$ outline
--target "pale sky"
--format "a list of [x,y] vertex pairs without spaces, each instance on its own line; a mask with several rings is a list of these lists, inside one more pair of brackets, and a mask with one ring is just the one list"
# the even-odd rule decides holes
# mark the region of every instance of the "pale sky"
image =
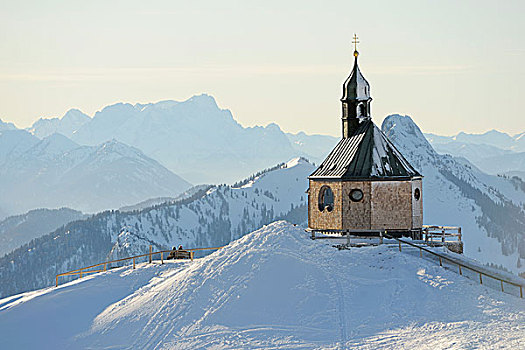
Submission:
[[354,31],[360,38],[360,68],[371,85],[373,118],[378,125],[387,114],[396,113],[411,115],[424,131],[450,135],[460,131],[483,132],[494,128],[512,134],[525,131],[525,125],[521,102],[525,93],[525,1],[326,1],[173,1],[98,1],[12,1],[0,0],[0,118],[25,128],[39,117],[62,116],[69,108],[78,108],[91,116],[106,105],[118,102],[143,103],[169,99],[184,100],[195,94],[208,93],[215,97],[220,107],[230,109],[237,120],[245,126],[263,125],[276,121],[285,131],[340,135],[340,101],[343,82],[350,72],[353,62],[351,40]]

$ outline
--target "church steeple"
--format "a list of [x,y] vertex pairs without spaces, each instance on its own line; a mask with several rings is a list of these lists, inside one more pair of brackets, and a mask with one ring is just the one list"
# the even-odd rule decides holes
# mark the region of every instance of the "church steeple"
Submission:
[[354,46],[354,65],[350,75],[343,84],[343,95],[341,99],[342,105],[343,138],[350,137],[355,129],[359,126],[360,122],[371,119],[370,110],[370,103],[372,99],[370,96],[370,85],[364,77],[361,72],[358,65],[358,58],[359,54],[357,50],[358,37],[354,34],[353,42]]

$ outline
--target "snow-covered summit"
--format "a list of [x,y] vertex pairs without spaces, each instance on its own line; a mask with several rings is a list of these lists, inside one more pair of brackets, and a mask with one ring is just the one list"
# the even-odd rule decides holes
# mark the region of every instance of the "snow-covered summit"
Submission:
[[465,159],[456,159],[449,155],[438,154],[426,139],[419,128],[409,116],[389,115],[383,122],[382,128],[385,133],[412,165],[424,176],[423,187],[424,223],[432,225],[449,225],[462,227],[466,255],[488,264],[495,264],[515,272],[522,272],[524,268],[519,259],[525,259],[525,209],[525,191],[506,179],[482,173]]
[[40,118],[29,128],[27,130],[37,137],[40,138],[44,138],[53,134],[54,133],[59,133],[64,135],[70,137],[83,125],[88,122],[91,118],[87,115],[77,109],[70,109],[62,118]]
[[193,262],[168,262],[164,264],[139,264],[136,270],[126,267],[95,275],[54,288],[31,292],[0,300],[0,329],[2,333],[2,345],[8,348],[122,348],[203,349],[276,348],[313,349],[328,348],[377,349],[410,348],[414,349],[483,348],[518,349],[524,340],[525,316],[520,299],[485,287],[418,257],[398,252],[395,247],[381,246],[340,251],[319,241],[312,241],[302,229],[281,221],[268,225],[233,242],[221,250]]
[[15,125],[13,123],[7,122],[2,121],[2,119],[0,119],[0,131],[12,130],[16,130],[17,129]]

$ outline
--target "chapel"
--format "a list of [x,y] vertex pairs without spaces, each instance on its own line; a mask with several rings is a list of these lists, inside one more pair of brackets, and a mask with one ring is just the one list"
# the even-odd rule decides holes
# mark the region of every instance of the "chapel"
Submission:
[[417,235],[421,233],[423,220],[422,191],[422,175],[410,164],[382,131],[373,122],[371,116],[371,102],[370,85],[361,72],[358,65],[357,36],[354,35],[354,62],[353,69],[343,85],[342,103],[342,138],[316,170],[309,176],[308,203],[308,224],[311,231],[362,234],[379,234],[386,231],[395,235]]

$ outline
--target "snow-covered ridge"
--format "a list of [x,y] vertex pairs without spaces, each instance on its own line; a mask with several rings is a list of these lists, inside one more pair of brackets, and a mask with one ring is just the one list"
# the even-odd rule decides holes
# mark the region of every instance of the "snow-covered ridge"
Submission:
[[27,130],[38,138],[44,138],[55,133],[59,133],[64,135],[70,137],[81,127],[91,119],[89,116],[76,109],[70,109],[62,118],[40,118],[29,128]]
[[195,262],[169,262],[165,264],[140,264],[135,271],[128,267],[113,270],[60,286],[0,300],[0,328],[3,332],[2,345],[8,348],[40,348],[42,344],[54,348],[108,348],[117,346],[124,348],[213,348],[217,349],[262,348],[327,349],[349,348],[356,349],[394,349],[486,348],[517,349],[524,342],[525,314],[521,300],[470,281],[433,263],[385,246],[363,248],[340,251],[319,241],[310,240],[304,230],[281,221],[270,224],[233,242],[223,249]]
[[276,219],[286,219],[293,222],[302,223],[306,221],[307,196],[305,192],[308,187],[307,176],[314,170],[314,166],[303,160],[294,160],[283,166],[268,172],[256,179],[250,187],[236,188],[225,185],[207,187],[180,201],[160,204],[130,212],[109,211],[98,214],[88,219],[68,224],[63,228],[38,239],[20,248],[0,259],[0,279],[8,283],[0,285],[0,295],[4,296],[19,292],[43,287],[52,283],[55,274],[103,261],[111,254],[111,258],[131,256],[147,252],[150,244],[160,248],[170,248],[181,244],[185,247],[207,247],[224,245],[250,231],[258,228]]
[[436,152],[409,116],[391,115],[384,119],[382,129],[410,163],[424,175],[423,187],[424,220],[425,224],[454,225],[462,227],[466,255],[486,263],[502,267],[515,273],[524,271],[524,267],[520,260],[525,259],[525,192],[508,179],[484,174],[465,160],[460,161],[449,155],[441,155]]

